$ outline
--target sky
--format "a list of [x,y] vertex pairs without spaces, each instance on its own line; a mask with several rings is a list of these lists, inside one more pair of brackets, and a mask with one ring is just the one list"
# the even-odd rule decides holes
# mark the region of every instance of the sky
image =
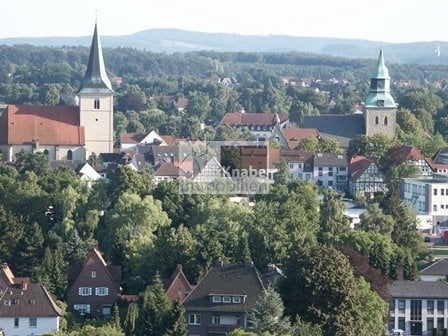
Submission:
[[438,0],[274,0],[126,0],[0,0],[0,38],[13,37],[74,36],[84,36],[92,34],[94,24],[97,19],[99,33],[103,36],[126,35],[149,29],[160,28],[175,28],[199,32],[230,33],[249,35],[281,35],[364,39],[374,41],[399,43],[429,41],[448,41],[448,25],[446,19],[448,12],[448,1]]

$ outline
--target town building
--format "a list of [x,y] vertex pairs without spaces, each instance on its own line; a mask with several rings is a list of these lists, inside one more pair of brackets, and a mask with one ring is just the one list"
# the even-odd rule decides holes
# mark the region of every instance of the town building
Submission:
[[2,264],[0,271],[0,325],[6,335],[26,336],[31,335],[40,335],[52,332],[58,332],[60,325],[60,319],[62,315],[62,311],[56,304],[51,295],[41,283],[32,283],[29,278],[16,278],[7,264]]
[[412,205],[418,215],[428,215],[432,220],[432,232],[437,233],[444,228],[448,227],[448,177],[441,175],[433,175],[432,177],[410,178],[406,178],[402,179],[402,199],[407,203]]
[[0,117],[0,149],[3,160],[8,161],[14,161],[17,153],[23,150],[31,153],[42,152],[51,160],[71,160],[84,161],[93,154],[108,153],[113,153],[113,100],[114,92],[106,72],[96,23],[95,25],[87,68],[78,93],[78,106],[42,106],[20,105],[7,105],[5,112]]
[[390,305],[389,303],[390,312],[388,326],[388,330],[399,329],[404,330],[406,335],[419,335],[428,336],[433,335],[433,329],[437,328],[440,333],[446,328],[448,328],[448,283],[440,281],[413,281],[399,280],[393,282],[389,290],[390,296]]
[[254,305],[264,288],[261,274],[255,266],[249,261],[245,265],[229,264],[225,264],[219,261],[215,265],[204,277],[197,285],[188,296],[184,303],[188,328],[189,336],[206,336],[219,334],[223,335],[237,328],[243,328],[248,325],[247,318],[247,313],[253,309]]
[[94,247],[91,251],[82,265],[73,265],[68,268],[67,275],[68,284],[67,303],[70,310],[77,311],[81,316],[85,315],[92,316],[106,316],[111,314],[112,308],[121,294],[120,279],[121,281],[121,266],[108,265],[102,256],[100,251]]
[[376,134],[383,134],[393,138],[395,134],[396,116],[397,105],[390,93],[390,80],[389,72],[385,64],[383,55],[383,51],[381,48],[378,60],[371,77],[369,92],[364,105],[363,111],[345,115],[331,114],[304,116],[303,120],[300,124],[300,128],[313,128],[317,129],[323,138],[332,138],[338,141],[342,147],[347,148],[350,141],[358,135],[372,136]]
[[348,167],[349,178],[348,183],[348,193],[354,198],[358,195],[363,195],[368,200],[373,198],[377,193],[385,194],[387,191],[387,186],[383,174],[380,170],[378,164],[372,159],[360,155],[356,155],[351,158]]
[[347,190],[348,172],[348,165],[346,153],[315,153],[313,164],[313,179],[316,184],[325,188],[331,187],[338,192],[344,192]]

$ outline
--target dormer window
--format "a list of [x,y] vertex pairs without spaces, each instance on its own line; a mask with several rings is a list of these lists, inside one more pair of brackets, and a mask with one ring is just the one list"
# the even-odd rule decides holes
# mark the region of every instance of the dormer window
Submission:
[[94,109],[100,109],[100,101],[99,99],[95,99],[94,102]]
[[221,301],[221,296],[217,296],[216,295],[212,296],[212,302],[216,303],[220,303]]
[[96,271],[92,271],[91,274],[91,278],[96,278]]
[[232,298],[232,302],[235,303],[241,303],[241,297],[237,296],[235,296]]
[[225,303],[231,303],[231,297],[229,296],[225,296],[222,298],[222,302]]

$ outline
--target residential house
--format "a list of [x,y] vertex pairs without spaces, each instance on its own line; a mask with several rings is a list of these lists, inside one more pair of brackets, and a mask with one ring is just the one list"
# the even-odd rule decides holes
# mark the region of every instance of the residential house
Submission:
[[78,92],[78,106],[58,106],[7,105],[5,112],[0,116],[0,150],[4,161],[15,161],[15,154],[23,150],[29,152],[41,152],[47,155],[50,160],[76,160],[81,161],[85,160],[93,153],[113,153],[113,99],[114,93],[105,68],[100,41],[95,24],[89,58],[86,71]]
[[132,150],[137,151],[137,147],[143,145],[150,145],[161,146],[174,145],[175,139],[173,136],[163,136],[159,135],[156,131],[152,131],[147,134],[134,133],[130,133],[122,134],[120,138],[120,151],[127,151]]
[[282,147],[283,148],[291,150],[297,149],[302,140],[308,138],[315,138],[318,140],[322,139],[322,138],[318,130],[314,128],[309,128],[287,127],[283,128],[275,127],[273,131],[272,138],[278,140]]
[[179,264],[174,271],[169,279],[164,280],[164,285],[166,292],[167,297],[172,301],[180,300],[182,303],[194,288],[194,287],[189,281],[185,275],[183,271],[182,265]]
[[402,197],[405,202],[412,205],[418,215],[424,215],[429,216],[432,220],[432,232],[437,232],[444,228],[448,228],[448,176],[444,175],[435,175],[431,176],[416,178],[402,178]]
[[378,164],[372,159],[366,157],[364,156],[356,155],[351,158],[348,167],[349,178],[348,187],[348,191],[351,196],[355,197],[359,194],[365,195],[366,199],[371,199],[378,193],[386,194],[387,188],[382,172],[379,169]]
[[426,158],[425,158],[417,147],[410,145],[401,145],[390,150],[387,155],[388,159],[385,163],[384,169],[386,170],[390,169],[394,166],[401,164],[406,163],[412,164],[418,167],[421,172],[421,175],[426,176],[430,176],[433,172],[431,167],[428,163]]
[[154,171],[153,175],[155,183],[157,184],[163,181],[174,181],[180,178],[185,178],[186,174],[181,168],[170,162],[161,161],[158,165],[154,167]]
[[39,335],[59,331],[60,319],[62,312],[55,302],[50,294],[42,284],[38,283],[31,283],[29,278],[16,278],[8,266],[5,263],[0,270],[0,325],[6,335],[28,336],[29,335]]
[[393,282],[389,290],[390,296],[390,312],[388,326],[388,330],[396,329],[400,329],[404,330],[406,335],[412,335],[433,336],[433,328],[438,328],[439,332],[448,327],[448,283],[440,281],[411,281],[399,280]]
[[286,162],[289,168],[290,176],[293,179],[299,179],[307,181],[313,181],[313,166],[314,152],[297,150],[291,150],[289,151],[280,151],[280,160]]
[[346,153],[315,153],[313,160],[313,179],[316,184],[325,188],[331,187],[338,192],[344,192],[347,190],[348,172],[348,165]]
[[446,280],[448,275],[448,258],[443,257],[423,266],[420,270],[420,279],[423,281],[433,281]]
[[268,148],[264,146],[246,146],[240,148],[241,162],[241,168],[250,171],[256,171],[260,181],[264,183],[266,182],[273,183],[275,174],[278,172],[278,165],[280,162],[280,150],[276,148]]
[[289,118],[288,113],[249,113],[229,112],[224,115],[219,124],[219,126],[227,125],[228,126],[239,129],[247,128],[258,140],[266,140],[271,138],[272,132],[275,126],[282,128],[286,126],[289,122]]
[[121,270],[120,266],[107,265],[99,250],[95,247],[91,251],[82,265],[70,266],[67,273],[68,286],[67,301],[69,309],[76,311],[81,315],[88,315],[97,316],[110,315],[113,306],[121,294],[120,279],[121,281]]
[[189,335],[194,336],[223,335],[237,328],[242,328],[247,327],[247,313],[252,310],[256,301],[263,291],[264,286],[260,273],[254,265],[250,261],[244,265],[228,264],[217,262],[213,268],[208,272],[187,297],[184,303]]

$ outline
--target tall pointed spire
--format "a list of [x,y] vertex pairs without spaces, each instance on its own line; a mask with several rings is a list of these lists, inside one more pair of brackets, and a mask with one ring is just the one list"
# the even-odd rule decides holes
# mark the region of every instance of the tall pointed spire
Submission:
[[390,108],[396,108],[396,104],[393,98],[390,93],[390,81],[389,72],[384,61],[383,50],[381,47],[377,63],[373,71],[370,81],[370,88],[368,96],[366,100],[365,105],[371,107],[377,107],[381,108],[385,107]]
[[100,40],[97,31],[97,24],[95,21],[95,26],[90,52],[88,64],[84,79],[82,81],[79,93],[94,93],[105,92],[109,93],[113,91],[111,83],[106,73]]
[[372,78],[381,79],[390,79],[388,69],[385,65],[383,54],[383,50],[381,47],[380,51],[379,56],[377,63],[377,64],[372,75]]

